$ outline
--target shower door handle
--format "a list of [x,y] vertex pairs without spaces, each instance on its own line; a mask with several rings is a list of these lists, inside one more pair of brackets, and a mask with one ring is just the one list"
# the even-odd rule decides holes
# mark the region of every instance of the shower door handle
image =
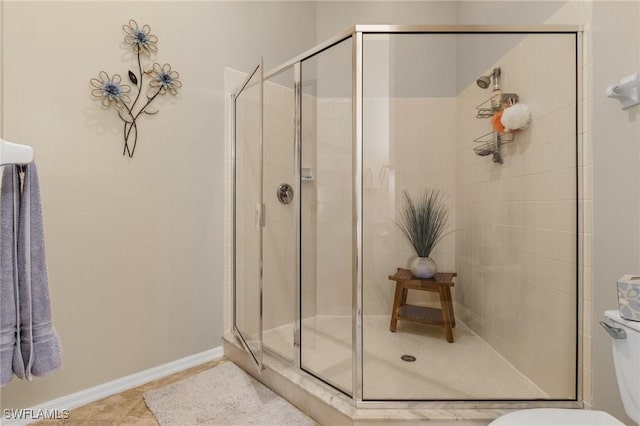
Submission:
[[265,225],[265,205],[259,203],[255,205],[255,226],[258,227],[264,227]]

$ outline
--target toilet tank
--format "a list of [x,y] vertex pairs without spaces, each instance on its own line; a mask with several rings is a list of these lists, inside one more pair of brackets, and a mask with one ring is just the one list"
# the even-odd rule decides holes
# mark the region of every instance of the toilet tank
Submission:
[[612,321],[612,326],[623,329],[626,333],[626,338],[622,339],[617,339],[611,338],[614,362],[617,380],[625,410],[627,414],[631,419],[640,424],[640,322],[626,320],[621,317],[618,310],[605,311],[605,317]]

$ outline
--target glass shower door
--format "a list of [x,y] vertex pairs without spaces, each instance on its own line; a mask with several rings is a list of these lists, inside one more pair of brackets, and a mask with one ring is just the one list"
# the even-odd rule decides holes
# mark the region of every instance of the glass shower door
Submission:
[[233,329],[246,351],[250,353],[258,371],[262,371],[263,331],[262,308],[263,304],[263,238],[264,216],[263,185],[263,66],[261,58],[238,91],[233,95],[233,144],[234,148],[233,187],[233,244],[234,267],[233,274]]
[[353,284],[354,260],[352,128],[352,40],[349,38],[301,62],[301,68],[301,172],[301,256],[300,260],[301,286],[301,353],[301,368],[350,396],[353,392]]

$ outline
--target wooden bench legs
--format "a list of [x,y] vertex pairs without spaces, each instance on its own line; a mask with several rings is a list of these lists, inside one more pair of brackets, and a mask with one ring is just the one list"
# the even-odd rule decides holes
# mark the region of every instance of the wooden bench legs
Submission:
[[440,288],[438,293],[440,297],[443,325],[445,330],[445,335],[448,342],[453,342],[452,323],[454,322],[450,319],[454,316],[451,307],[450,294],[447,287],[447,289]]
[[395,332],[397,328],[398,315],[398,311],[401,306],[406,302],[406,298],[408,290],[403,287],[400,283],[397,283],[396,286],[391,318],[390,329],[391,332]]
[[390,332],[396,332],[401,308],[406,306],[412,308],[412,313],[410,317],[402,317],[399,319],[430,323],[434,321],[426,319],[422,320],[418,317],[421,316],[423,311],[439,312],[441,319],[439,322],[444,328],[445,332],[445,336],[448,342],[454,342],[452,329],[455,325],[455,319],[451,294],[449,287],[438,288],[436,292],[439,294],[441,309],[437,310],[431,308],[427,308],[407,305],[406,302],[408,290],[400,281],[396,285],[390,324]]

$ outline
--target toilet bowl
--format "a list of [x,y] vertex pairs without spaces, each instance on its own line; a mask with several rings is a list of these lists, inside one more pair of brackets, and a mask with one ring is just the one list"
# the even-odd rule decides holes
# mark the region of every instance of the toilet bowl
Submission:
[[[608,322],[600,322],[611,336],[612,346],[616,375],[623,404],[627,415],[636,422],[640,424],[640,322],[624,320],[617,309],[604,312]],[[606,412],[589,410],[540,408],[516,411],[505,415],[491,422],[490,426],[604,426],[625,425]]]

